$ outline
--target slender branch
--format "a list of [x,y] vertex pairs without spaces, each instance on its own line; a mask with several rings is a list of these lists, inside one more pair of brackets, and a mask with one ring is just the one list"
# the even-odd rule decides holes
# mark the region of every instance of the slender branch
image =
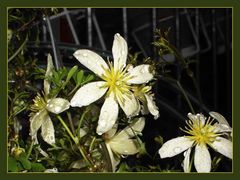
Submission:
[[26,43],[28,38],[27,39],[27,35],[24,41],[21,45],[12,56],[8,59],[8,63],[17,56],[24,47]]
[[27,155],[26,159],[28,159],[30,156],[33,148],[34,142],[32,141],[29,149]]
[[72,131],[74,136],[76,136],[75,128],[74,127],[72,119],[71,114],[70,112],[67,112],[67,114],[70,126],[71,130]]
[[185,91],[179,81],[176,81],[178,86],[179,86],[179,87],[185,98],[193,114],[195,114],[195,112],[191,103]]
[[89,164],[93,164],[92,163],[86,156],[83,149],[78,142],[79,142],[77,138],[75,138],[71,131],[68,127],[64,121],[59,114],[58,116],[57,114],[57,117],[61,123],[68,133],[69,135],[75,143],[77,146],[81,154],[87,163],[88,162]]

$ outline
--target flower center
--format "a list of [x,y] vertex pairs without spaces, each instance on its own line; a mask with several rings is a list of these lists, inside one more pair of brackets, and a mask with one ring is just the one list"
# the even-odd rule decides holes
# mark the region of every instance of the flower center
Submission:
[[109,69],[105,69],[105,73],[104,74],[101,78],[106,81],[106,85],[105,83],[104,87],[108,87],[108,91],[107,93],[108,95],[113,92],[115,96],[118,96],[122,102],[123,98],[123,95],[129,95],[131,86],[126,82],[131,78],[129,75],[129,74],[125,72],[127,71],[128,67],[122,70],[118,70],[114,69],[113,65],[109,63]]
[[189,138],[194,141],[195,144],[203,145],[206,144],[211,145],[215,140],[218,135],[220,134],[215,131],[215,127],[212,125],[212,121],[210,121],[210,118],[208,119],[206,123],[205,123],[198,118],[199,119],[194,120],[190,120],[186,122],[187,124],[188,125],[184,128],[186,129],[180,129],[183,131],[187,133]]
[[42,96],[38,93],[36,97],[35,97],[33,101],[35,103],[30,107],[31,111],[36,112],[41,110],[45,108],[47,104],[46,102],[48,101]]

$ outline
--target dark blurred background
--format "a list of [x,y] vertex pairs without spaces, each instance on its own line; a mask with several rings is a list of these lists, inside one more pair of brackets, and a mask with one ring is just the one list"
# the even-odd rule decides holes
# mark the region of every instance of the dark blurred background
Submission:
[[[182,54],[184,58],[196,61],[190,65],[196,79],[196,84],[199,88],[197,91],[194,87],[193,81],[185,74],[178,70],[175,71],[175,77],[181,83],[193,105],[196,112],[203,112],[206,116],[209,111],[216,111],[222,114],[231,124],[232,114],[232,9],[228,8],[152,8],[83,8],[71,9],[63,8],[58,15],[51,16],[46,22],[46,24],[40,24],[41,34],[40,42],[42,46],[36,46],[30,42],[27,47],[32,49],[41,60],[46,54],[46,49],[52,52],[51,38],[55,39],[55,64],[58,68],[62,64],[72,66],[74,63],[80,65],[72,55],[75,50],[81,48],[89,48],[99,53],[104,57],[111,56],[111,51],[114,34],[119,32],[127,41],[131,52],[140,52],[139,58],[156,57],[154,53],[152,43],[155,39],[154,32],[156,28],[166,30],[170,27],[169,40]],[[154,154],[159,149],[160,145],[154,142],[154,137],[161,135],[164,141],[179,136],[182,132],[177,128],[184,126],[184,121],[190,111],[185,99],[176,83],[171,83],[160,78],[155,85],[154,91],[161,116],[158,120],[154,121],[150,115],[147,122],[143,137],[146,141],[146,147],[150,154]],[[231,171],[231,162],[220,165],[219,171]],[[165,59],[170,62],[174,62],[177,60],[170,54],[165,56]]]

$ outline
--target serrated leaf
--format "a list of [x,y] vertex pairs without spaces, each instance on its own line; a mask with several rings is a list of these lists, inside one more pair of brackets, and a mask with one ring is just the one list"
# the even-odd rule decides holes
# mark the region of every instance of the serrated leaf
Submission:
[[17,161],[12,157],[8,157],[8,171],[15,172],[19,171],[18,170]]
[[32,163],[31,166],[32,168],[30,169],[34,172],[42,172],[46,170],[46,169],[42,164],[38,163]]

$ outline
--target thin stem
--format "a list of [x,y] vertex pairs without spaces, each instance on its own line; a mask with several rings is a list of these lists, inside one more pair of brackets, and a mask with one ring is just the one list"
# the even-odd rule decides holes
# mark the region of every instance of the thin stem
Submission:
[[90,144],[89,151],[91,152],[93,148],[94,143],[96,139],[96,137],[94,137],[91,142]]
[[193,114],[195,114],[195,112],[191,103],[185,91],[179,81],[176,81],[178,86],[179,86],[179,87],[185,98]]
[[57,117],[60,121],[64,128],[65,128],[69,135],[76,144],[78,144],[78,141],[74,136],[71,131],[67,126],[63,119],[62,119],[60,115],[57,115]]
[[76,90],[80,85],[81,84],[77,85],[76,85],[74,89],[69,93],[68,94],[69,97],[73,92],[77,91]]
[[77,130],[77,136],[80,142],[80,129],[85,116],[88,111],[89,110],[85,110],[82,115],[79,122]]
[[33,148],[34,142],[32,141],[29,149],[27,155],[26,159],[28,159],[30,156]]
[[78,141],[74,136],[71,131],[68,127],[64,121],[59,114],[58,116],[57,114],[57,117],[61,123],[68,133],[69,135],[75,143],[77,146],[81,154],[87,163],[88,162],[90,164],[92,164],[88,158],[86,157],[84,152],[83,149],[78,142]]
[[73,123],[72,119],[71,114],[70,112],[67,112],[67,114],[70,126],[71,130],[72,131],[74,136],[76,136],[76,134]]
[[24,41],[21,45],[15,52],[8,60],[8,63],[17,56],[24,47],[27,41],[28,38],[27,35]]

